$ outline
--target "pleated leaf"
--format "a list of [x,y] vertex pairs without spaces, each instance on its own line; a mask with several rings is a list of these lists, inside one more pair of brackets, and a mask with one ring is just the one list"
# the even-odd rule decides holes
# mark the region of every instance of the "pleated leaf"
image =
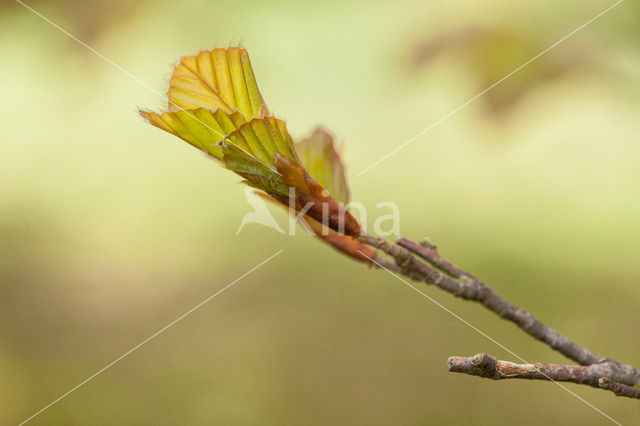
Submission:
[[271,194],[276,194],[284,197],[288,197],[288,187],[284,184],[280,175],[270,167],[243,149],[232,143],[226,141],[222,143],[222,149],[225,166],[239,175],[246,179],[245,183],[257,189],[260,189]]
[[239,111],[247,122],[254,118],[268,115],[268,110],[259,90],[247,51],[243,48],[231,47],[227,49],[215,49],[208,51],[201,51],[198,55],[182,57],[176,64],[170,80],[170,86],[168,90],[169,110],[176,111],[183,109],[194,109],[200,107],[214,111],[220,108],[228,113]]
[[252,119],[250,122],[243,124],[235,131],[228,135],[228,141],[242,149],[275,171],[274,162],[274,157],[276,153],[284,155],[297,161],[298,158],[284,121],[271,117]]
[[301,162],[304,166],[309,174],[323,187],[328,190],[333,198],[344,205],[349,202],[349,190],[347,185],[345,167],[341,159],[340,155],[336,149],[333,136],[321,128],[316,128],[310,137],[296,143],[295,148]]
[[209,153],[217,159],[222,161],[222,149],[219,144],[225,137],[238,129],[245,122],[242,116],[238,111],[230,114],[220,109],[212,112],[203,108],[198,108],[191,110],[184,110],[159,114],[147,111],[140,111],[141,115],[151,124],[174,135],[179,137],[197,148]]
[[[347,254],[357,258],[356,251],[361,246],[345,236],[356,237],[360,234],[360,225],[339,203],[347,204],[349,196],[343,165],[335,148],[332,136],[319,129],[309,138],[297,145],[304,157],[299,157],[283,121],[270,116],[259,90],[247,51],[243,48],[233,47],[226,49],[216,49],[181,58],[175,65],[168,91],[169,111],[160,114],[141,110],[141,115],[153,125],[181,138],[195,147],[208,153],[224,163],[226,167],[244,178],[244,183],[260,190],[287,206],[290,186],[296,189],[296,210],[310,206],[305,216],[316,234],[325,241]],[[323,229],[331,229],[330,236],[323,235]],[[346,218],[344,230],[340,218]]]

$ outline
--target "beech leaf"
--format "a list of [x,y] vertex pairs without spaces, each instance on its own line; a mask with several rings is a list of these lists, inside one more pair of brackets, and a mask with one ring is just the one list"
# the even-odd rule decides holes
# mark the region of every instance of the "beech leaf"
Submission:
[[247,122],[254,118],[268,115],[268,110],[259,90],[247,51],[243,48],[237,47],[231,47],[226,49],[221,48],[200,52],[196,55],[183,57],[175,65],[168,90],[169,110],[174,111],[182,109],[194,109],[200,107],[214,111],[219,108],[228,113],[239,111]]
[[289,204],[289,188],[296,188],[295,210],[299,211],[304,205],[311,205],[300,222],[324,241],[351,257],[368,262],[375,253],[354,238],[360,235],[360,224],[342,207],[349,202],[349,192],[346,182],[345,169],[331,135],[322,129],[316,129],[311,136],[294,145],[284,121],[270,115],[259,90],[247,51],[238,47],[202,51],[196,55],[183,57],[175,64],[168,91],[168,111],[161,113],[140,110],[141,115],[151,124],[180,138],[224,163],[226,167],[245,179],[243,183],[263,191],[262,196],[287,208]]
[[295,148],[301,162],[309,173],[322,187],[326,188],[334,199],[344,205],[348,204],[349,200],[349,191],[346,179],[345,167],[338,152],[335,145],[333,136],[322,128],[316,128],[310,136],[295,144]]
[[275,194],[284,197],[288,197],[288,188],[282,181],[282,177],[271,168],[248,152],[232,143],[222,142],[223,159],[226,167],[246,179],[245,183],[251,186],[264,191],[270,194]]
[[247,123],[242,124],[237,130],[229,134],[228,140],[275,170],[274,161],[275,154],[280,154],[295,160],[297,159],[297,155],[294,149],[292,140],[288,132],[284,121],[271,117],[255,118]]
[[245,122],[240,112],[228,113],[220,109],[212,112],[203,108],[197,108],[192,110],[182,110],[174,112],[165,112],[161,114],[147,111],[140,111],[141,115],[151,124],[174,135],[179,137],[197,148],[209,153],[217,159],[222,161],[222,149],[219,144],[223,138],[237,130]]
[[[268,193],[288,197],[288,187],[293,186],[286,183],[282,175],[276,168],[274,159],[278,157],[289,158],[288,156],[297,158],[292,141],[287,131],[284,121],[271,117],[265,117],[255,119],[243,124],[226,138],[222,145],[223,159],[226,167],[244,177],[251,185]],[[295,162],[292,158],[290,161]]]

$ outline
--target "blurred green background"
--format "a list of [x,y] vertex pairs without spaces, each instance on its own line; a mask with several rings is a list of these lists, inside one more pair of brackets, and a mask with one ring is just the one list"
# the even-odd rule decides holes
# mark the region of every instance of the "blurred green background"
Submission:
[[[606,424],[605,418],[559,387],[543,382],[513,381],[495,382],[446,372],[446,357],[487,352],[512,361],[513,357],[386,273],[351,262],[302,232],[292,238],[253,224],[234,236],[242,216],[250,210],[238,179],[179,140],[144,123],[136,113],[137,106],[161,110],[164,101],[15,2],[0,0],[0,123],[0,424],[17,424],[281,248],[284,253],[34,419],[32,424]],[[265,101],[299,138],[321,123],[343,140],[353,198],[375,211],[376,202],[393,201],[401,208],[401,234],[416,240],[428,235],[451,260],[479,276],[501,294],[593,351],[638,366],[640,348],[640,221],[640,88],[640,5],[626,1],[366,174],[355,174],[614,3],[606,1],[399,1],[251,2],[65,1],[27,3],[156,89],[164,92],[174,59],[203,49],[242,42],[249,50]],[[529,361],[563,362],[567,360],[479,306],[422,285],[422,290]],[[632,424],[640,419],[639,403],[583,386],[566,386],[620,422]],[[275,208],[276,218],[285,225],[285,213]]]

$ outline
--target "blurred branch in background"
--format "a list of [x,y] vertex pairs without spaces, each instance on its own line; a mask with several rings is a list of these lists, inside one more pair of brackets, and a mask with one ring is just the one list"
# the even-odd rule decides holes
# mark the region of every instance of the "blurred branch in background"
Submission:
[[[441,27],[416,28],[416,32],[422,33],[410,42],[405,63],[405,71],[415,81],[449,59],[454,59],[453,66],[464,70],[479,91],[512,70],[514,62],[523,61],[533,56],[548,44],[547,36],[557,29],[558,21],[541,16],[529,17],[528,22],[503,20],[483,23],[476,19],[455,23],[449,23]],[[564,42],[555,48],[556,54],[528,66],[526,72],[520,74],[517,79],[511,79],[483,96],[479,103],[487,118],[498,121],[513,118],[515,112],[539,91],[551,86],[559,86],[569,79],[602,76],[603,72],[614,74],[623,94],[628,91],[626,84],[637,87],[638,79],[635,65],[629,67],[618,61],[616,56],[623,46],[629,49],[637,49],[638,37],[631,36],[640,18],[640,2],[624,2],[625,13],[617,14],[615,25],[608,27],[606,32],[578,37]],[[628,52],[622,52],[621,57],[629,57]]]
[[[472,275],[456,267],[437,252],[437,248],[427,240],[420,244],[402,237],[394,244],[383,238],[374,237],[363,232],[359,238],[361,242],[381,250],[395,260],[395,265],[389,267],[389,260],[375,256],[371,259],[378,267],[395,271],[417,281],[435,285],[439,288],[463,299],[478,302],[504,319],[514,323],[528,334],[585,367],[538,364],[541,368],[533,367],[529,364],[520,367],[516,375],[511,374],[514,364],[500,361],[496,364],[495,359],[480,354],[473,358],[449,357],[449,371],[463,372],[473,375],[497,379],[504,378],[528,378],[559,381],[568,381],[614,391],[619,396],[638,398],[640,394],[633,391],[635,386],[640,386],[640,370],[631,366],[622,364],[614,359],[597,355],[586,348],[572,341],[536,318],[528,312],[509,302]],[[427,262],[430,266],[418,260],[414,254]]]
[[[529,34],[522,28],[491,27],[487,28],[474,25],[468,25],[434,34],[419,42],[413,48],[410,55],[410,69],[415,75],[432,66],[439,58],[451,56],[456,57],[471,74],[479,88],[483,88],[498,80],[513,69],[513,63],[528,60],[546,47],[539,34]],[[527,72],[521,74],[518,79],[512,79],[484,95],[480,101],[488,117],[495,119],[503,119],[513,112],[519,104],[538,89],[550,84],[564,76],[578,73],[589,74],[604,66],[597,54],[595,46],[571,40],[556,48],[560,53],[548,57],[545,61],[537,61],[528,65]]]

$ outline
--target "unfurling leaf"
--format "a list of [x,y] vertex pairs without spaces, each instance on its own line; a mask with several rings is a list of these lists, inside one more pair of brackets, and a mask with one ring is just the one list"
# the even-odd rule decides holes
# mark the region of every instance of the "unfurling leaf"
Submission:
[[239,111],[247,122],[254,118],[268,115],[268,111],[258,87],[247,51],[243,48],[231,47],[227,49],[220,48],[209,51],[201,51],[198,55],[182,57],[176,64],[171,78],[168,92],[169,110],[174,111],[181,109],[194,109],[200,107],[214,111],[219,108],[228,113]]
[[223,143],[223,160],[227,168],[237,173],[246,179],[250,185],[271,194],[287,197],[289,186],[275,165],[275,158],[288,156],[297,157],[284,122],[273,117],[267,117],[254,119],[242,125],[228,136]]
[[288,187],[282,183],[282,177],[272,169],[239,147],[231,143],[222,142],[223,159],[226,167],[246,179],[245,183],[257,189],[260,189],[270,194],[275,194],[286,198],[288,195]]
[[274,157],[276,154],[289,157],[293,159],[298,159],[291,139],[288,133],[285,122],[273,117],[267,117],[254,119],[249,122],[242,125],[236,130],[229,134],[228,140],[268,166],[275,169],[274,162]]
[[350,199],[343,165],[330,134],[317,128],[312,135],[297,144],[293,143],[284,121],[270,116],[258,87],[247,51],[243,48],[231,47],[227,49],[216,49],[181,58],[175,65],[168,91],[168,111],[163,113],[140,111],[141,115],[151,124],[180,138],[224,163],[225,167],[244,178],[244,183],[265,192],[263,196],[284,206],[289,206],[290,189],[295,188],[295,212],[301,211],[307,205],[308,209],[301,222],[320,238],[349,256],[368,263],[375,253],[354,238],[360,235],[360,225],[343,207]]
[[344,205],[348,204],[349,200],[349,192],[346,180],[345,168],[338,151],[335,146],[334,140],[333,136],[322,128],[316,128],[310,136],[295,144],[295,148],[301,162],[312,177],[322,186],[327,189],[333,198]]
[[197,148],[203,150],[221,161],[222,157],[221,147],[215,145],[239,128],[243,124],[259,117],[268,116],[268,111],[258,87],[246,49],[235,47],[225,49],[214,49],[210,51],[202,51],[197,55],[183,57],[175,64],[167,94],[169,111],[159,114],[147,111],[140,111],[141,115],[151,124],[181,138]]
[[222,149],[219,144],[224,138],[239,128],[244,122],[242,115],[237,112],[229,114],[220,109],[212,112],[203,108],[197,108],[192,110],[182,110],[175,112],[165,112],[161,114],[145,111],[140,111],[141,115],[151,124],[181,138],[195,147],[209,153],[217,159],[222,161]]

